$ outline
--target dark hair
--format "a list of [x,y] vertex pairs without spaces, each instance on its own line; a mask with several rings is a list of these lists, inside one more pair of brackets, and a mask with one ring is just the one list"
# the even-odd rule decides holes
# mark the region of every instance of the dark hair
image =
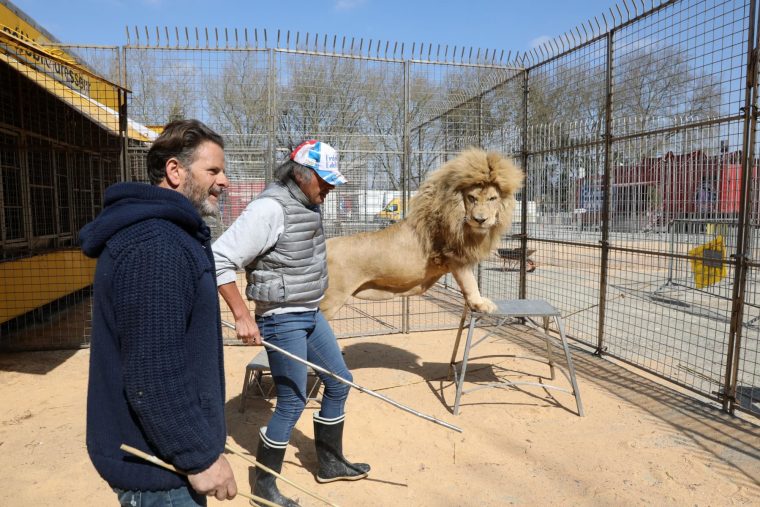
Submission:
[[177,158],[183,166],[187,167],[194,161],[196,148],[205,141],[210,141],[224,148],[224,142],[221,136],[199,121],[194,119],[172,121],[165,126],[162,132],[153,143],[147,154],[147,172],[151,184],[155,185],[161,183],[166,175],[165,169],[166,163],[170,158]]
[[296,175],[300,176],[303,181],[310,181],[314,174],[313,170],[292,160],[289,159],[274,170],[274,179],[284,183],[289,179],[296,181]]

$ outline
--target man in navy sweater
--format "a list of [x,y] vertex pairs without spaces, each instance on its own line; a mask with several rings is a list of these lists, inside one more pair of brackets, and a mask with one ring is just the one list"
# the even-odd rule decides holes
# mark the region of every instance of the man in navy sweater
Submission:
[[[87,420],[87,450],[96,469],[117,494],[121,505],[134,507],[159,505],[186,506],[206,505],[206,495],[222,500],[235,498],[238,489],[231,469],[223,454],[226,437],[224,414],[225,392],[221,324],[209,230],[201,216],[216,213],[220,191],[229,184],[224,172],[223,138],[196,120],[182,120],[169,123],[147,153],[147,169],[152,184],[120,183],[107,188],[103,212],[79,233],[84,254],[98,259],[95,277]],[[120,451],[123,442],[167,461],[188,475],[174,473]]]

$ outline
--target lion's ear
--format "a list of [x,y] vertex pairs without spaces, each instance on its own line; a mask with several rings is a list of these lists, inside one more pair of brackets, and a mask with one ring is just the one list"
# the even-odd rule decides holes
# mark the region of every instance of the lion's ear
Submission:
[[492,152],[487,155],[488,165],[493,178],[494,183],[498,186],[501,193],[504,197],[509,195],[512,196],[519,191],[522,187],[524,179],[524,174],[522,170],[516,166],[512,160],[504,157],[497,153]]

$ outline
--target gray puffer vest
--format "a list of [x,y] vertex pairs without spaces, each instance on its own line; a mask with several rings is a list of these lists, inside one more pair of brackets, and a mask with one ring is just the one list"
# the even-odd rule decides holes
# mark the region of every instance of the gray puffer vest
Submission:
[[322,298],[327,287],[327,268],[325,243],[320,214],[318,206],[313,206],[294,181],[289,180],[286,184],[276,182],[269,185],[256,199],[271,198],[275,200],[284,208],[284,230],[274,248],[258,258],[246,268],[247,282],[246,295],[251,300],[272,303],[305,303],[317,301]]

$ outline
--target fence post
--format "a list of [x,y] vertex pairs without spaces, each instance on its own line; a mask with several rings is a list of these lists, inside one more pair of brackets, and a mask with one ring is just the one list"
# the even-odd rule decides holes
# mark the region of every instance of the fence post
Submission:
[[601,225],[601,258],[600,269],[598,325],[596,354],[602,356],[604,349],[604,338],[606,307],[606,299],[609,262],[609,234],[611,187],[611,162],[610,162],[612,139],[612,66],[614,55],[613,41],[615,32],[614,28],[606,34],[607,44],[605,90],[605,130],[603,135],[604,141],[603,193]]
[[[119,120],[120,124],[121,148],[122,152],[121,159],[120,178],[122,182],[127,181],[128,176],[131,181],[131,171],[129,171],[130,158],[129,157],[128,117],[127,100],[127,64],[126,60],[127,56],[127,47],[122,47],[121,53],[122,57],[119,63],[119,83],[122,88],[118,91],[119,103]],[[120,55],[117,49],[117,55]]]
[[[404,60],[403,87],[403,119],[404,123],[403,136],[403,155],[401,173],[401,190],[402,208],[405,214],[408,208],[409,180],[411,178],[410,169],[410,105],[411,97],[410,82],[411,60]],[[409,333],[410,329],[410,301],[408,296],[402,296],[402,333]]]
[[[476,126],[476,130],[477,148],[484,149],[482,142],[482,120],[483,108],[482,106],[483,96],[481,93],[477,98],[477,109]],[[478,262],[477,267],[477,285],[480,291],[482,289],[482,262]]]
[[276,133],[276,82],[276,66],[275,53],[273,48],[268,48],[268,68],[267,91],[267,98],[268,102],[267,109],[267,123],[268,135],[267,162],[265,166],[265,177],[266,181],[272,181],[276,155],[276,148],[275,146],[277,138]]
[[527,299],[527,246],[528,242],[527,231],[528,186],[530,181],[528,177],[528,113],[529,91],[529,69],[523,70],[523,93],[522,116],[522,134],[521,161],[523,170],[525,173],[525,184],[522,193],[522,204],[521,215],[522,221],[520,239],[521,256],[520,263],[519,294],[519,298],[523,299]]
[[744,105],[741,109],[743,116],[743,133],[742,144],[740,198],[737,231],[737,248],[735,256],[736,266],[733,286],[731,320],[730,324],[722,405],[724,410],[733,413],[735,409],[738,371],[741,353],[741,342],[743,327],[743,316],[748,266],[748,241],[751,206],[752,202],[750,192],[752,181],[752,173],[755,166],[754,155],[754,147],[756,138],[758,101],[758,48],[760,44],[760,30],[755,40],[757,6],[758,0],[750,2],[747,59],[746,65],[747,73],[747,81]]
[[120,181],[127,181],[128,153],[128,128],[127,105],[127,91],[121,88],[117,90],[118,102],[119,126],[119,135],[121,147],[120,166]]

